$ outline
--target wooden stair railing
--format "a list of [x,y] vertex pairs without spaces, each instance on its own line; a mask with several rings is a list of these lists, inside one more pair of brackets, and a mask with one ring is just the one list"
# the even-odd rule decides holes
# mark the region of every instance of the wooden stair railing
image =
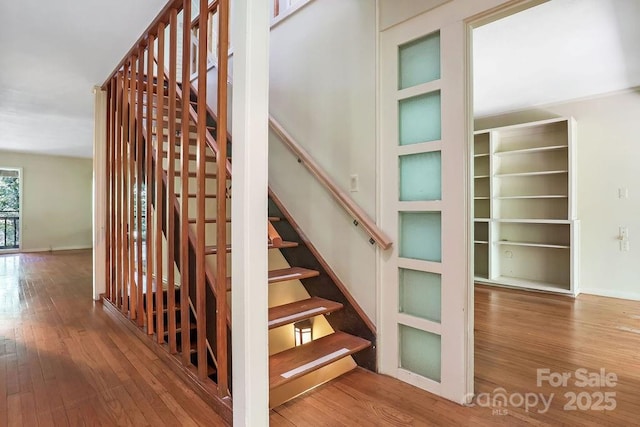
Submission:
[[[180,354],[183,365],[196,369],[198,378],[204,382],[211,374],[217,385],[217,394],[223,399],[230,395],[228,339],[229,319],[226,294],[226,254],[218,255],[215,264],[206,260],[206,231],[204,227],[211,215],[206,208],[211,195],[226,195],[227,178],[231,169],[226,157],[226,143],[219,149],[206,122],[206,38],[197,47],[203,61],[198,64],[201,75],[197,108],[190,105],[190,84],[180,85],[178,76],[189,83],[191,56],[191,0],[169,1],[102,86],[108,93],[107,129],[109,218],[107,234],[110,240],[107,261],[108,299],[126,316],[142,327],[172,354]],[[226,242],[226,197],[215,197],[216,217],[224,220],[215,222],[217,243]],[[228,42],[228,0],[219,0],[217,6],[220,21],[221,47]],[[178,68],[178,18],[183,20],[182,70]],[[207,28],[208,13],[202,13],[197,20],[200,28]],[[218,109],[221,122],[227,124],[226,109]],[[224,57],[218,67],[226,73],[227,66]],[[200,0],[201,11],[209,7],[207,0]],[[219,98],[227,102],[223,87]],[[188,200],[195,195],[195,208]],[[210,193],[214,182],[217,192]],[[193,141],[197,152],[191,151]],[[175,282],[180,271],[180,283]]]
[[291,135],[270,114],[269,119],[269,127],[276,133],[286,146],[333,197],[345,211],[346,210],[353,219],[356,226],[360,225],[371,238],[371,243],[376,243],[383,249],[387,249],[391,247],[392,241],[376,224],[366,213],[362,208],[358,205],[341,189],[337,186],[329,176],[301,145],[297,143]]
[[[212,113],[206,102],[207,51],[206,36],[197,43],[199,76],[197,89],[190,84],[191,46],[191,0],[169,2],[104,84],[108,95],[107,128],[108,221],[107,300],[166,350],[177,357],[185,368],[204,385],[214,382],[212,389],[224,408],[230,411],[230,316],[226,293],[231,291],[231,279],[227,272],[227,256],[232,249],[227,239],[231,170],[228,150],[231,137],[227,129],[227,55],[219,55],[217,115]],[[299,279],[311,297],[269,308],[269,329],[279,328],[318,316],[327,316],[335,333],[270,357],[271,389],[278,389],[319,368],[350,355],[362,366],[375,370],[375,328],[271,192],[266,248],[281,251],[291,267],[270,270],[265,286]],[[219,51],[226,52],[228,44],[228,0],[218,0],[213,7],[220,14]],[[178,69],[178,21],[183,18],[182,69]],[[197,20],[198,28],[207,28],[209,13],[202,13]],[[210,10],[206,0],[200,0],[200,10]],[[384,247],[385,235],[378,233],[380,245]],[[215,242],[206,240],[215,229]],[[355,209],[359,221],[368,222]]]

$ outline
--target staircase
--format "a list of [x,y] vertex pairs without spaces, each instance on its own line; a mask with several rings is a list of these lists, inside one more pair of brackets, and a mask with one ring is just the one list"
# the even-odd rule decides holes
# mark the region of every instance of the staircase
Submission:
[[[271,354],[269,362],[271,390],[282,390],[284,386],[352,355],[357,363],[370,369],[375,370],[375,351],[371,345],[375,340],[374,328],[345,289],[304,236],[276,196],[270,192],[269,203],[269,225],[277,233],[275,238],[264,239],[269,251],[279,251],[289,265],[269,271],[267,287],[285,283],[303,288],[310,296],[298,299],[290,299],[269,308],[269,330],[286,329],[292,338],[293,323],[324,317],[334,331],[304,344]],[[174,207],[174,258],[176,271],[180,267],[179,230],[183,199],[188,204],[190,235],[190,256],[194,257],[198,237],[195,233],[195,208],[197,165],[196,158],[197,130],[197,96],[192,92],[188,108],[194,109],[189,127],[194,132],[189,134],[188,161],[182,162],[182,147],[177,142],[171,157],[168,133],[169,116],[168,109],[164,108],[161,118],[163,131],[159,134],[158,97],[145,93],[143,98],[152,100],[152,137],[153,169],[161,165],[163,199],[167,196],[170,160],[174,162],[174,186],[176,190]],[[186,318],[182,316],[179,305],[174,305],[175,311],[172,315],[167,307],[171,291],[165,283],[159,299],[154,280],[151,299],[153,303],[153,325],[170,325],[175,321],[176,353],[184,354],[182,335],[187,333],[190,346],[186,351],[194,373],[198,367],[197,347],[198,339],[195,307],[189,296],[190,310]],[[215,256],[219,250],[216,244],[215,225],[217,221],[214,208],[207,206],[207,210],[205,242],[206,270],[208,298],[214,299]],[[217,180],[222,176],[217,169],[215,147],[207,146],[206,159],[206,200],[213,200],[219,196],[215,192]],[[210,344],[215,338],[208,329],[206,336],[207,358],[207,376],[217,384],[216,358]],[[300,386],[294,387],[271,402],[281,403],[301,392]],[[216,130],[215,116],[208,110],[207,125],[212,138]],[[169,327],[165,326],[160,340],[169,350],[170,338]],[[184,103],[178,89],[176,101],[176,116],[180,117]],[[180,192],[182,179],[189,179],[189,192],[184,198]],[[311,382],[311,387],[332,378],[335,374],[328,373]],[[182,290],[176,282],[172,301],[180,301]],[[169,106],[169,90],[165,84],[163,104]],[[169,242],[167,224],[163,221],[163,233]],[[227,291],[233,293],[230,276],[226,284]],[[230,239],[224,251],[229,254],[232,250]],[[157,210],[162,209],[152,197],[150,201]],[[190,278],[196,276],[193,267],[188,273]],[[176,130],[181,128],[181,119],[177,118]],[[207,319],[214,318],[216,313],[207,313]],[[187,294],[196,295],[192,285]],[[229,231],[231,219],[227,216],[226,220]],[[161,162],[157,161],[156,153],[161,153]],[[216,304],[207,304],[209,311]],[[230,188],[231,179],[229,175],[227,188]],[[303,381],[304,387],[309,388],[308,382]],[[146,296],[143,303],[147,307]]]
[[[197,55],[191,55],[192,31],[207,28],[208,16],[219,12],[218,51],[228,51],[228,0],[208,3],[209,14],[202,14],[193,22],[190,0],[169,2],[102,86],[107,93],[106,141],[107,153],[106,225],[106,303],[135,323],[135,333],[145,333],[158,344],[154,348],[210,394],[229,420],[231,412],[231,319],[228,302],[233,296],[231,262],[231,157],[231,137],[227,132],[227,55],[217,57],[217,110],[220,122],[190,84],[178,83],[178,72],[186,83],[197,65],[199,91],[207,88],[208,68],[206,38],[194,39]],[[269,196],[268,235],[263,238],[269,253],[268,282],[254,286],[269,286],[268,302],[270,406],[276,406],[359,365],[372,370],[376,370],[375,327],[271,190]],[[178,19],[182,19],[182,45],[178,50]],[[200,11],[208,4],[202,0]]]

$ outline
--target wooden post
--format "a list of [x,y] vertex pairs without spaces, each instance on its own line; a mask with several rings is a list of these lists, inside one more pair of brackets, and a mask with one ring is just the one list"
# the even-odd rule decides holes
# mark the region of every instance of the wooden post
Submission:
[[115,239],[114,255],[115,273],[115,292],[112,297],[115,305],[119,308],[120,303],[122,276],[121,241],[122,224],[121,209],[122,198],[121,187],[121,163],[122,129],[122,107],[123,85],[122,73],[118,72],[116,78],[116,103],[115,107],[116,117],[115,141],[114,154],[115,158],[114,167],[114,217]]
[[[197,244],[196,255],[196,310],[198,375],[200,379],[205,379],[207,375],[206,322],[206,301],[205,232],[206,158],[206,105],[207,61],[207,44],[206,37],[198,37],[198,96],[197,113],[198,117],[197,128],[197,191],[196,202],[197,206],[196,225]],[[198,24],[201,36],[207,27],[208,15],[207,11],[208,5],[208,0],[200,0],[200,11]],[[219,251],[226,252],[223,246]],[[218,354],[217,358],[220,363],[220,355]],[[220,179],[220,173],[217,178]]]
[[112,138],[113,134],[112,123],[113,125],[113,112],[112,105],[113,99],[112,95],[113,83],[112,80],[106,89],[107,94],[106,129],[106,135],[105,178],[104,184],[105,194],[105,226],[104,230],[105,240],[105,258],[104,266],[105,268],[104,277],[106,289],[105,290],[105,297],[110,300],[112,292],[111,269],[111,249],[112,245],[111,242],[112,234],[110,228],[111,225],[110,218],[112,210],[112,187],[110,186],[112,173],[111,169],[112,165],[111,150],[113,146]]
[[[145,289],[146,293],[147,319],[146,323],[147,329],[147,334],[152,335],[155,329],[153,319],[153,291],[152,287],[153,279],[154,253],[153,249],[154,237],[153,216],[152,212],[153,188],[153,124],[154,102],[154,50],[155,38],[150,34],[147,40],[147,78],[146,107],[146,142],[145,146],[146,150],[146,228],[147,232],[146,241],[146,284]],[[158,167],[159,159],[156,159],[156,167]]]
[[167,297],[168,319],[168,333],[169,349],[172,354],[177,353],[176,336],[175,293],[175,230],[175,187],[176,135],[176,91],[177,83],[176,79],[177,25],[177,9],[172,9],[170,13],[169,38],[169,64],[168,93],[169,98],[168,133],[168,157],[167,180],[167,215],[168,219],[167,230],[167,267],[168,293]]
[[143,142],[144,138],[143,131],[143,114],[144,92],[144,50],[141,48],[138,53],[137,99],[136,106],[136,129],[137,131],[136,142],[136,225],[137,237],[136,241],[137,273],[136,285],[137,295],[137,322],[138,326],[142,327],[145,321],[144,310],[143,287],[143,263],[142,256],[143,252],[142,247],[143,243],[142,222],[143,213],[142,206],[143,161]]
[[130,298],[129,310],[131,319],[137,319],[137,286],[135,272],[137,267],[135,258],[136,244],[134,210],[135,206],[134,187],[136,158],[135,160],[136,116],[137,70],[137,57],[132,55],[129,82],[130,80],[129,99],[129,129],[128,152],[128,186],[127,190],[128,194],[128,237],[129,247],[128,251],[129,265],[129,292]]
[[122,282],[122,303],[121,310],[125,316],[128,316],[128,311],[129,299],[128,295],[129,283],[129,256],[128,243],[129,239],[128,206],[128,169],[129,115],[129,110],[130,106],[129,102],[130,80],[131,82],[130,69],[130,64],[127,62],[124,67],[123,79],[124,83],[123,91],[122,104],[123,123],[122,130],[123,135],[121,147],[121,167],[122,179],[121,198],[122,202],[121,217],[122,222],[121,237],[121,254],[123,263]]
[[[226,231],[227,204],[226,192],[227,130],[227,91],[228,69],[229,23],[229,0],[219,0],[218,13],[219,28],[218,35],[219,44],[218,53],[218,90],[217,111],[218,115],[216,137],[218,143],[217,168],[218,173],[216,194],[217,198],[217,250],[216,299],[216,340],[218,368],[218,387],[219,395],[223,397],[229,395],[229,388],[227,329],[227,304],[226,291],[227,269],[227,254],[225,249],[227,244]],[[199,90],[199,98],[204,96]]]
[[163,230],[162,223],[164,219],[165,199],[163,193],[163,146],[164,114],[165,105],[164,104],[164,86],[165,82],[164,73],[165,41],[165,24],[161,22],[158,27],[158,50],[157,73],[157,83],[156,94],[157,98],[156,117],[156,174],[155,185],[156,195],[155,199],[156,221],[155,246],[156,254],[156,276],[155,280],[156,306],[156,337],[158,343],[163,343],[164,339],[164,322],[163,313],[164,309],[163,290],[163,263],[162,242]]
[[[182,122],[181,135],[181,198],[180,261],[181,283],[180,301],[181,313],[181,325],[186,328],[190,323],[190,308],[189,237],[189,211],[188,207],[189,175],[190,118],[189,114],[190,98],[190,84],[183,84],[189,81],[191,73],[190,65],[191,61],[190,55],[191,51],[191,0],[184,0],[183,5],[182,81],[182,113],[181,118]],[[181,333],[182,363],[187,366],[191,363],[190,354],[190,333]]]

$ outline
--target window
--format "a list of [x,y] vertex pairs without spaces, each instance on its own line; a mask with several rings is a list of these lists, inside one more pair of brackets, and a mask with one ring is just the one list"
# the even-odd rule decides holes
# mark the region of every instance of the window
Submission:
[[292,14],[303,6],[310,2],[312,0],[273,0],[272,6],[272,25],[276,24],[288,16]]
[[0,169],[0,250],[6,250],[19,249],[20,245],[20,171],[15,169]]

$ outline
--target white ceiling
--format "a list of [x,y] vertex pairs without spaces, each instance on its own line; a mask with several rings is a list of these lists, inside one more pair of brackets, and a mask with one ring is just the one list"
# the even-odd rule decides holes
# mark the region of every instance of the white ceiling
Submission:
[[475,115],[479,117],[541,105],[616,91],[640,85],[640,0],[552,0],[546,3],[476,29],[473,34],[474,103]]
[[[92,157],[93,109],[92,86],[101,84],[144,29],[162,8],[167,0],[0,0],[0,150],[5,150],[85,157]],[[547,3],[477,29],[474,33],[474,82],[476,115],[481,116],[564,100],[578,98],[640,85],[640,56],[637,45],[640,40],[640,0],[553,0]]]
[[93,86],[102,84],[109,74],[165,4],[167,0],[0,0],[0,150],[6,150],[92,158],[93,130]]

